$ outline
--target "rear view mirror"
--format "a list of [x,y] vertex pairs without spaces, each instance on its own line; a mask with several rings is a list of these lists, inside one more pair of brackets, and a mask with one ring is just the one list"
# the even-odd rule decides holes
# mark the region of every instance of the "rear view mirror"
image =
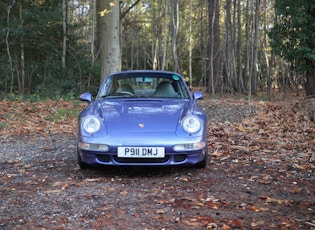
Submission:
[[197,91],[195,92],[193,92],[193,96],[194,100],[202,99],[204,96],[201,92]]
[[85,94],[81,94],[79,98],[81,101],[86,101],[90,103],[92,103],[93,98],[92,100],[92,94],[90,93],[83,93]]

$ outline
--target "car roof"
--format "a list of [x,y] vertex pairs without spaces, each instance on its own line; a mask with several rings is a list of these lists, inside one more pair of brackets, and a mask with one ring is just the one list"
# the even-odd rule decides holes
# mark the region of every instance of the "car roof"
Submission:
[[162,74],[173,75],[177,75],[183,77],[178,73],[169,71],[159,70],[126,70],[124,71],[114,72],[108,75],[108,76],[115,75],[123,74],[142,73],[150,73],[154,74],[155,73]]

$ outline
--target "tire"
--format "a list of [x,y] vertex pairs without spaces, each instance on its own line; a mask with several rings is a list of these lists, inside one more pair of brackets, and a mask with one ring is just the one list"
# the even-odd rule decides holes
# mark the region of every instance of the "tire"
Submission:
[[203,168],[206,168],[207,164],[208,156],[208,152],[206,151],[205,155],[203,160],[198,163],[193,167],[201,169]]
[[84,162],[82,160],[78,150],[77,151],[77,162],[81,170],[82,169],[83,170],[91,168],[91,166]]

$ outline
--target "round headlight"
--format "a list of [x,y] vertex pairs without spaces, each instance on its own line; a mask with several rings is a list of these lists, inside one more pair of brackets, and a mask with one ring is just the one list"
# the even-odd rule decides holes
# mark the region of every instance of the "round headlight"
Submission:
[[185,116],[182,122],[182,126],[185,131],[189,133],[195,133],[199,131],[201,127],[201,123],[199,118],[195,116],[191,115]]
[[95,133],[99,131],[101,127],[101,122],[98,117],[94,116],[90,115],[92,116],[87,116],[83,121],[82,126],[85,132],[90,133],[88,134],[92,134]]

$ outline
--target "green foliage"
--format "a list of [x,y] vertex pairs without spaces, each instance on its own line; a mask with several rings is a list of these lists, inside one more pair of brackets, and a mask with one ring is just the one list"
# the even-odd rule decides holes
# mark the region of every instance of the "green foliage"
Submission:
[[11,101],[23,101],[23,96],[19,94],[4,94],[2,98],[0,99],[3,99]]
[[65,108],[58,108],[55,112],[55,113],[45,117],[46,120],[49,121],[60,121],[66,119],[79,117],[78,116],[81,110],[78,106],[77,108],[71,108],[73,109]]
[[291,63],[293,68],[301,72],[307,71],[308,72],[314,72],[315,50],[315,2],[308,0],[297,1],[293,0],[276,0],[275,8],[278,21],[272,29],[269,34],[272,39],[271,45],[274,53],[281,56]]
[[[34,1],[27,0],[23,1],[17,1],[11,5],[10,12],[9,23],[8,25],[7,17],[8,1],[1,2],[0,6],[3,12],[0,16],[0,35],[3,41],[5,40],[9,27],[9,48],[4,41],[0,43],[1,63],[6,63],[0,66],[0,70],[3,75],[0,79],[0,98],[11,97],[6,95],[10,90],[12,84],[13,87],[13,95],[22,95],[33,100],[49,98],[63,98],[72,99],[77,97],[84,88],[87,76],[93,76],[99,69],[98,65],[91,67],[91,61],[88,55],[89,47],[81,40],[85,35],[81,33],[82,27],[82,22],[72,20],[67,26],[67,43],[66,68],[63,68],[61,60],[63,36],[61,0],[52,0]],[[8,59],[7,49],[8,47],[13,61],[13,72],[14,78],[12,82]],[[24,70],[25,76],[22,80],[22,51],[24,55]],[[99,85],[99,75],[97,81]]]

